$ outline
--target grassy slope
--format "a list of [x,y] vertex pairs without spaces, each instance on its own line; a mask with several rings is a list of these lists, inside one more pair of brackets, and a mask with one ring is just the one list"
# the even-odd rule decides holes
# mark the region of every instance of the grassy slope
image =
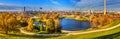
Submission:
[[60,39],[84,39],[87,38],[85,39],[98,37],[102,36],[112,34],[119,32],[120,32],[120,28],[119,30],[120,27],[112,30],[100,32],[92,33],[79,35],[68,36],[58,37]]
[[47,37],[37,36],[25,35],[14,35],[16,34],[12,35],[14,34],[6,35],[4,34],[4,37],[3,34],[1,36],[0,34],[0,39],[42,39],[51,38],[53,37],[49,37],[45,36]]
[[108,35],[95,38],[96,39],[120,39],[120,32],[117,33]]
[[[106,37],[111,37],[112,38],[111,36],[116,37],[116,38],[120,38],[120,36],[117,35],[119,31],[120,32],[120,27],[117,28],[112,30],[109,30],[110,31],[96,32],[97,33],[81,34],[81,35],[72,35],[72,36],[60,36],[60,37],[39,37],[39,36],[30,36],[30,35],[9,35],[9,36],[7,35],[0,34],[0,39],[88,39],[89,38],[101,39],[102,38],[102,39]],[[116,25],[116,24],[120,23],[120,20],[116,21],[114,23],[111,24],[109,24],[113,26],[113,25]],[[114,35],[114,33],[117,33],[117,34]],[[116,37],[116,35],[119,37]],[[109,34],[112,34],[112,35]],[[106,35],[108,35],[106,36]],[[120,34],[120,33],[119,34]],[[97,37],[97,38],[96,38]]]
[[[120,39],[120,32],[112,34],[99,37],[94,38],[97,39]],[[120,21],[116,21],[114,24],[115,25],[116,24],[120,22]],[[113,24],[109,24],[109,25],[113,25]],[[108,25],[106,26],[107,28],[108,26]]]
[[[120,27],[118,27],[118,28],[107,31],[98,32],[86,34],[77,35],[67,36],[63,36],[55,38],[56,39],[87,39],[99,37],[112,34],[120,32]],[[116,21],[110,25],[114,25],[120,23],[120,19],[119,21]],[[53,38],[52,37],[52,39],[53,39]]]

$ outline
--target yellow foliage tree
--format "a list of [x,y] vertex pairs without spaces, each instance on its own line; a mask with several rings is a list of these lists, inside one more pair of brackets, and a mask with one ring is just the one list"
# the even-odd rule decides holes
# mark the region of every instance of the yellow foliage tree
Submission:
[[29,18],[28,23],[27,29],[28,31],[32,31],[33,29],[33,22],[32,18]]
[[61,31],[60,20],[58,19],[54,19],[55,23],[55,32],[61,33]]
[[55,23],[53,19],[48,19],[46,22],[46,31],[50,33],[54,33],[55,31],[55,26],[54,25]]
[[15,29],[17,24],[17,21],[14,15],[10,13],[2,13],[0,16],[0,21],[1,25],[0,23],[1,27],[0,25],[1,30],[2,30],[6,33],[4,34],[8,34],[8,32]]

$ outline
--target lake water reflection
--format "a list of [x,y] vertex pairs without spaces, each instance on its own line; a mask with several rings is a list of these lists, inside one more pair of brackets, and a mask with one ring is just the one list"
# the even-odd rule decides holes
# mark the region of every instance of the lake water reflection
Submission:
[[[63,31],[64,30],[74,31],[79,30],[84,30],[90,28],[91,26],[90,22],[86,21],[80,21],[72,19],[68,19],[62,18],[60,21],[60,23]],[[38,22],[34,22],[34,24],[39,26],[41,24]]]
[[91,26],[90,22],[84,21],[80,21],[72,19],[66,19],[64,18],[60,20],[60,23],[63,30],[68,30],[73,31],[80,30],[84,30],[90,28]]

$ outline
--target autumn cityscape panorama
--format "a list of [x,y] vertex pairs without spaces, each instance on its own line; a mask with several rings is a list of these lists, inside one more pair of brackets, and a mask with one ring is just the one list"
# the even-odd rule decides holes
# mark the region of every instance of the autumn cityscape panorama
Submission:
[[0,0],[0,39],[120,39],[120,0]]

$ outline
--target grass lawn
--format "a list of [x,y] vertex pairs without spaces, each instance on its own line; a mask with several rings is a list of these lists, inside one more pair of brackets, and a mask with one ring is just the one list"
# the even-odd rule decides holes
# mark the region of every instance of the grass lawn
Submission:
[[[35,36],[27,35],[20,33],[16,34],[12,34],[12,33],[8,35],[0,34],[0,39],[107,39],[116,38],[116,39],[120,38],[120,27],[117,27],[117,28],[107,31],[98,32],[85,34],[76,35],[66,36],[53,37],[49,37],[48,35],[48,37],[44,37],[43,35],[43,37],[39,36]],[[120,20],[118,20],[114,22],[110,24],[109,23],[109,27],[111,27],[120,23]],[[107,26],[108,26],[108,25],[107,24]]]
[[70,19],[74,19],[74,15],[69,15],[71,16],[62,16],[65,18]]
[[[95,39],[93,38],[104,36],[117,33],[120,32],[120,27],[107,31],[98,32],[86,34],[77,35],[65,36],[64,36],[53,38],[51,39]],[[112,24],[111,25],[117,24],[120,23],[120,19],[119,21],[116,21]],[[119,23],[116,23],[117,22]],[[119,37],[120,37],[120,36],[119,35]]]
[[52,38],[50,37],[44,37],[36,36],[24,35],[11,35],[9,36],[0,36],[0,39],[41,39]]
[[17,34],[12,33],[6,34],[8,35],[4,34],[0,34],[0,39],[43,39],[52,38],[49,36],[35,36],[27,35],[17,32],[15,33]]
[[93,38],[96,39],[120,39],[120,32],[117,33],[108,35],[99,37]]

